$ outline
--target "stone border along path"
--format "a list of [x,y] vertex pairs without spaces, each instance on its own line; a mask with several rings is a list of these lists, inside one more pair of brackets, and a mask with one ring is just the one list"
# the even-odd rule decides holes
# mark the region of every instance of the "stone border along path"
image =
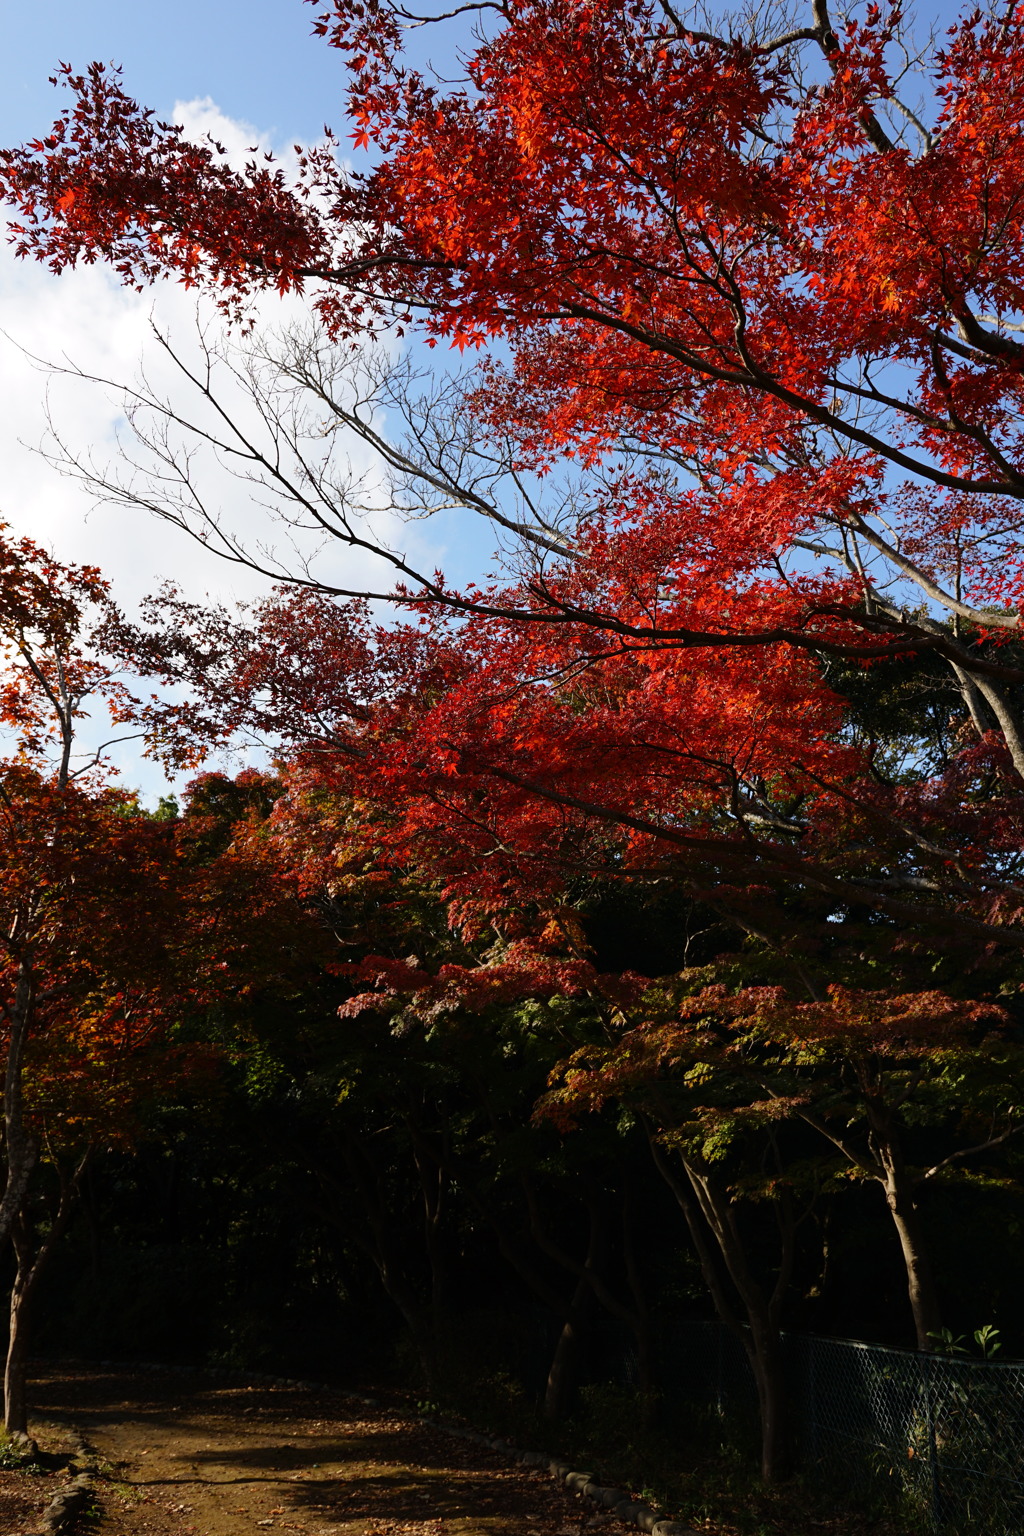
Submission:
[[[623,1523],[632,1524],[647,1536],[702,1536],[696,1529],[683,1523],[660,1518],[654,1509],[644,1502],[631,1500],[623,1490],[598,1485],[589,1473],[572,1469],[568,1464],[540,1452],[523,1451],[508,1441],[448,1423],[429,1414],[418,1414],[422,1423],[443,1433],[498,1452],[526,1466],[547,1469],[556,1482],[607,1510]],[[191,1366],[171,1366],[160,1363],[103,1361],[89,1362],[64,1360],[51,1362],[55,1365],[94,1366],[99,1369],[152,1373],[173,1372],[195,1376],[210,1375],[255,1385],[277,1386],[313,1392],[329,1392],[367,1407],[384,1408],[380,1400],[317,1383],[243,1371],[220,1371]],[[85,1464],[68,1490],[56,1496],[46,1512],[40,1536],[59,1536],[85,1503],[93,1490],[92,1475],[95,1470],[95,1455],[88,1446],[79,1438],[77,1459]]]
[[424,1422],[445,1433],[497,1451],[527,1466],[546,1467],[554,1479],[561,1482],[569,1490],[579,1494],[611,1512],[617,1519],[634,1525],[649,1536],[700,1536],[693,1528],[682,1523],[663,1519],[646,1503],[631,1500],[622,1490],[602,1486],[596,1483],[589,1473],[573,1470],[566,1464],[543,1453],[524,1451],[501,1439],[489,1437],[477,1431],[463,1429],[426,1416],[421,1416]]
[[[27,1533],[27,1536],[62,1536],[76,1518],[91,1501],[95,1490],[94,1477],[96,1470],[96,1453],[73,1428],[71,1432],[77,1447],[71,1464],[78,1469],[70,1484],[53,1498],[43,1514],[42,1523],[37,1532]],[[35,1453],[35,1443],[28,1437],[14,1436],[15,1440],[23,1438]]]

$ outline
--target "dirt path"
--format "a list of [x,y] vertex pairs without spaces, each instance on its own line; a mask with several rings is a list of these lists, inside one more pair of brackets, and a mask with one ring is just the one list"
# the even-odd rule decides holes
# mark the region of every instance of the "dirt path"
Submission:
[[[398,1411],[366,1408],[340,1395],[280,1387],[252,1386],[180,1374],[60,1369],[40,1374],[32,1388],[36,1427],[43,1444],[74,1426],[103,1458],[99,1520],[89,1527],[102,1536],[250,1536],[261,1530],[289,1530],[317,1536],[580,1536],[585,1525],[606,1527],[607,1536],[626,1536],[627,1527],[593,1514],[592,1506],[558,1488],[548,1475],[505,1463],[499,1455],[429,1429]],[[0,1536],[24,1529],[3,1525]]]

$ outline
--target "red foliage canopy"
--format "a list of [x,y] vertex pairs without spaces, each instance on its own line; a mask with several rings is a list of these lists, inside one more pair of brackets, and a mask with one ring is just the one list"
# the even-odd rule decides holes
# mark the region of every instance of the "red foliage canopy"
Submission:
[[[687,29],[669,6],[628,0],[516,0],[487,6],[461,82],[444,88],[405,66],[401,8],[374,2],[329,7],[316,27],[349,63],[354,141],[374,151],[366,174],[346,175],[330,146],[308,152],[294,187],[273,167],[231,172],[214,146],[197,146],[135,105],[109,72],[63,73],[74,102],[47,137],[0,155],[0,189],[17,210],[16,248],[54,267],[103,258],[136,285],[163,273],[213,289],[230,309],[261,288],[315,286],[315,303],[332,334],[358,337],[398,315],[461,347],[502,339],[510,360],[483,365],[470,392],[474,418],[513,443],[517,469],[539,484],[568,455],[593,477],[556,557],[549,541],[513,584],[456,594],[437,581],[405,594],[472,615],[461,628],[371,634],[360,617],[293,602],[267,608],[260,631],[225,631],[218,659],[197,646],[169,668],[196,676],[205,655],[206,716],[191,725],[257,720],[316,748],[316,772],[352,776],[391,805],[404,855],[424,848],[458,880],[473,856],[474,902],[493,903],[510,882],[539,889],[582,860],[645,870],[685,854],[697,885],[754,912],[763,886],[801,886],[835,902],[1016,943],[1024,733],[1019,718],[1024,472],[1019,440],[1023,324],[1024,6],[969,18],[921,62],[925,106],[902,104],[897,10],[835,29],[821,0],[793,32],[717,36]],[[891,774],[842,711],[846,682],[821,667],[831,659],[946,669],[953,713],[941,759]],[[307,666],[273,660],[283,641]]]

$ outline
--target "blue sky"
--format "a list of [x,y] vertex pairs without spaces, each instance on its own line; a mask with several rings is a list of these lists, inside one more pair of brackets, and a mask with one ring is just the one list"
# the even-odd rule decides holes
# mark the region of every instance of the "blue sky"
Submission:
[[[38,9],[0,0],[7,66],[0,98],[0,144],[15,144],[44,134],[69,97],[47,81],[61,61],[79,70],[95,59],[122,67],[125,88],[143,105],[199,134],[210,131],[244,160],[243,147],[257,141],[288,159],[294,143],[317,141],[328,122],[344,143],[349,126],[344,117],[344,57],[311,34],[318,7],[293,0],[180,0],[173,6],[121,0],[59,0]],[[52,359],[61,350],[84,367],[108,377],[131,379],[151,309],[162,325],[188,327],[194,299],[169,286],[140,298],[126,293],[99,266],[54,278],[35,263],[15,263],[0,240],[0,327],[21,345]],[[45,428],[42,412],[43,377],[29,373],[0,340],[0,464],[23,459],[12,437],[38,443]],[[0,514],[16,522],[45,520],[66,505],[67,486],[50,480],[37,461],[0,484]],[[59,515],[59,540],[68,558],[94,559],[121,579],[127,556],[99,537],[104,513],[86,530],[76,530],[74,514]],[[440,562],[461,580],[477,575],[492,546],[439,526],[425,569]],[[109,411],[102,423],[65,393],[57,402],[62,423],[86,411],[88,442],[109,434],[115,423]],[[168,534],[155,529],[148,540],[136,538],[131,560],[140,587],[148,591],[147,544],[163,552]],[[270,324],[302,314],[302,303],[281,306],[271,299],[263,308]],[[210,583],[229,592],[238,588],[228,570],[211,568]],[[429,39],[434,47],[452,46],[452,27]],[[40,485],[47,486],[46,508],[40,506]],[[15,432],[10,417],[21,418]]]
[[225,114],[257,125],[279,143],[319,137],[326,119],[342,129],[342,59],[310,34],[315,8],[296,0],[178,0],[172,5],[143,0],[51,0],[37,7],[5,0],[0,4],[6,61],[0,104],[0,142],[9,144],[37,134],[54,118],[57,95],[46,81],[60,60],[81,66],[95,59],[123,64],[126,83],[133,95],[162,114],[169,114],[175,101],[211,96]]
[[[211,96],[226,115],[254,123],[279,142],[318,137],[326,120],[341,130],[343,73],[340,57],[310,35],[316,7],[294,0],[180,0],[172,5],[143,0],[51,0],[35,7],[18,0],[2,0],[0,7],[6,58],[0,102],[0,143],[11,143],[38,133],[53,117],[54,92],[45,83],[59,60],[81,65],[95,59],[121,63],[131,92],[159,112],[169,112],[175,101]],[[933,18],[947,26],[966,6],[948,0],[914,6],[921,24]]]

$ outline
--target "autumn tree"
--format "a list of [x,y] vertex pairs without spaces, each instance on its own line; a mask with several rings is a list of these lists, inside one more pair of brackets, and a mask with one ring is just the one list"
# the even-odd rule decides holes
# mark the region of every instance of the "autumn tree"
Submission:
[[[742,1345],[749,1361],[759,1397],[762,1472],[768,1481],[791,1470],[793,1450],[781,1331],[794,1265],[802,1191],[779,1143],[777,1117],[762,1104],[743,1071],[730,1059],[729,1045],[702,1016],[699,1007],[683,1009],[675,1028],[633,1028],[612,1044],[605,1042],[578,1050],[552,1074],[554,1085],[539,1110],[569,1131],[581,1116],[615,1102],[638,1116],[646,1130],[655,1165],[676,1199],[718,1317]],[[757,1264],[742,1207],[752,1201],[770,1209],[778,1229],[769,1269]]]
[[[275,961],[258,924],[273,910],[280,944],[288,945],[289,893],[268,874],[223,849],[204,859],[195,857],[196,819],[187,822],[188,837],[173,820],[149,815],[113,779],[102,734],[138,734],[123,723],[128,700],[125,672],[104,641],[104,627],[114,634],[120,619],[97,570],[60,564],[30,541],[0,535],[0,638],[4,650],[0,697],[6,754],[0,761],[0,999],[6,1047],[4,1088],[6,1183],[0,1209],[0,1240],[13,1236],[17,1261],[5,1388],[7,1429],[25,1432],[24,1368],[30,1306],[39,1278],[72,1214],[84,1166],[99,1148],[130,1143],[141,1131],[144,1101],[166,1082],[184,1078],[205,1066],[204,1050],[181,1051],[171,1036],[184,1016],[210,1006],[227,991],[242,996]],[[25,1203],[41,1156],[59,1185],[57,1202],[36,1241]]]
[[[345,1245],[365,1255],[408,1331],[424,1378],[433,1391],[460,1390],[460,1311],[485,1305],[466,1247],[483,1266],[508,1266],[505,1284],[526,1291],[556,1326],[545,1399],[550,1416],[559,1418],[572,1398],[590,1316],[607,1311],[632,1329],[649,1386],[650,1329],[636,1296],[635,1252],[619,1138],[600,1131],[562,1148],[553,1130],[530,1128],[532,1106],[567,1039],[588,1038],[601,983],[591,964],[559,954],[558,936],[574,926],[569,909],[553,927],[547,956],[513,937],[523,923],[514,913],[460,933],[433,884],[384,857],[389,808],[333,791],[326,779],[282,766],[272,804],[231,828],[233,854],[287,872],[311,918],[321,923],[320,947],[294,943],[280,959],[278,985],[293,971],[295,994],[287,1008],[240,1010],[231,1037],[244,1059],[250,1051],[269,1077],[266,1099],[275,1130],[266,1150],[295,1169],[296,1197]],[[197,781],[185,820],[201,815],[204,803],[227,817],[243,805],[244,785],[209,774]],[[620,1229],[629,1256],[625,1286],[608,1274]],[[265,948],[272,948],[283,926],[270,915],[259,920]],[[608,976],[609,988],[629,984]]]
[[[26,1368],[40,1283],[76,1212],[83,1178],[99,1156],[133,1147],[147,1134],[150,1109],[161,1097],[209,1075],[214,1065],[209,1050],[174,1038],[183,1017],[216,997],[216,954],[204,953],[200,937],[208,922],[197,908],[210,891],[199,892],[182,869],[171,825],[147,817],[130,798],[109,789],[72,806],[69,795],[41,794],[35,831],[39,843],[53,850],[44,872],[30,863],[18,873],[36,881],[37,901],[46,907],[46,924],[26,934],[24,956],[34,988],[17,1080],[8,1064],[30,1146],[38,1161],[9,1227],[16,1261],[10,1304],[10,1326],[4,1382],[4,1419],[8,1434],[27,1433]],[[18,807],[23,819],[29,797],[23,785]]]
[[[1009,1015],[991,1003],[964,1002],[933,991],[900,996],[832,986],[822,1001],[793,1003],[778,992],[739,992],[734,999],[720,998],[719,1007],[730,1019],[736,1050],[771,1102],[814,1129],[840,1154],[842,1171],[851,1178],[868,1180],[880,1186],[899,1240],[918,1349],[929,1350],[940,1336],[942,1323],[931,1258],[921,1219],[920,1196],[934,1181],[956,1176],[1019,1133],[1022,1058]],[[925,1128],[943,1128],[942,1152],[930,1159],[911,1149]]]
[[[612,1102],[634,1108],[647,1124],[656,1165],[678,1198],[719,1314],[748,1350],[761,1401],[765,1468],[782,1465],[787,1455],[787,1392],[782,1371],[779,1332],[793,1267],[797,1205],[854,1178],[879,1184],[900,1245],[918,1349],[931,1350],[940,1337],[942,1320],[918,1201],[931,1181],[951,1176],[1006,1142],[1020,1129],[1021,1054],[1003,1010],[930,992],[898,996],[833,987],[822,1002],[792,1002],[780,988],[728,988],[698,970],[663,980],[635,999],[614,1040],[581,1048],[558,1069],[540,1111],[567,1125]],[[780,1232],[780,1257],[772,1286],[766,1287],[752,1265],[742,1226],[742,1204],[767,1199],[775,1206]],[[809,1126],[819,1139],[817,1153],[791,1132],[793,1126]],[[942,1138],[928,1146],[928,1131],[939,1128]]]
[[24,1058],[40,1007],[46,1008],[67,979],[47,971],[73,962],[75,946],[70,935],[80,921],[79,938],[93,929],[102,944],[103,918],[88,902],[98,851],[121,801],[91,794],[88,780],[96,762],[93,750],[75,758],[76,732],[89,699],[105,700],[117,712],[120,684],[115,664],[90,648],[87,632],[110,614],[106,585],[95,569],[62,567],[29,541],[4,538],[2,542],[3,723],[11,751],[0,768],[0,866],[2,870],[3,1014],[7,1033],[4,1102],[7,1179],[0,1210],[0,1240],[5,1239],[21,1205],[38,1153],[38,1140],[25,1122],[23,1095]]

